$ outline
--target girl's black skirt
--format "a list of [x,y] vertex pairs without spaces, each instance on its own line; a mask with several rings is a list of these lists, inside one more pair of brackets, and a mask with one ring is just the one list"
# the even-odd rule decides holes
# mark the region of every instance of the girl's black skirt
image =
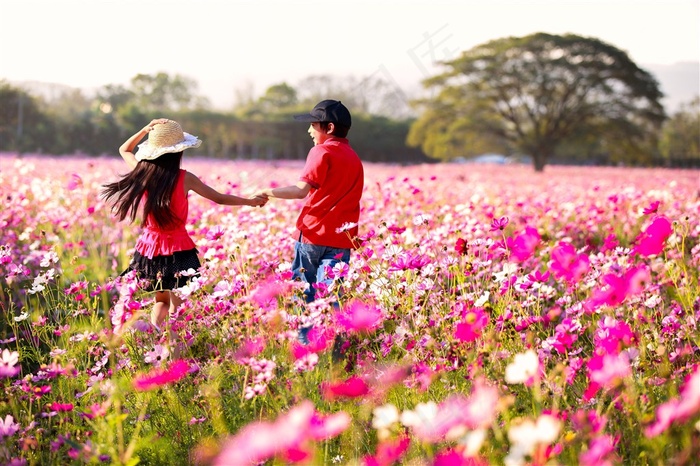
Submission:
[[181,273],[191,269],[197,271],[201,266],[198,256],[198,249],[189,250],[176,252],[171,255],[163,256],[155,256],[150,259],[135,251],[133,258],[129,266],[121,275],[123,276],[131,271],[135,271],[141,288],[147,291],[157,291],[170,290],[184,286],[194,277],[199,276],[198,272],[193,275],[184,275]]

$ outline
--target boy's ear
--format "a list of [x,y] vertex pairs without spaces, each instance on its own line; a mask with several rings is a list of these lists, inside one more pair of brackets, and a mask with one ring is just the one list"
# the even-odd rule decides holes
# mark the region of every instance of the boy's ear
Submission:
[[329,122],[328,124],[328,128],[326,133],[329,134],[333,134],[335,129],[334,123],[333,122]]

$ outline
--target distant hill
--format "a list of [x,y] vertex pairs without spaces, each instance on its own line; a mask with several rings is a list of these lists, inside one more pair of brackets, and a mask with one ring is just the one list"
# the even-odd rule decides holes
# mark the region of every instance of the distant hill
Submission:
[[653,74],[659,82],[661,90],[666,96],[662,101],[668,113],[671,114],[678,110],[681,104],[687,103],[700,94],[700,61],[692,61],[690,62],[680,62],[670,65],[640,65],[640,67]]

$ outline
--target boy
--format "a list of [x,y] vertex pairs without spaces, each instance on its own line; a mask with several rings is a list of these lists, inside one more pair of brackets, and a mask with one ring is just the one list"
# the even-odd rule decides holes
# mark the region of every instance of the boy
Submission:
[[351,125],[351,116],[349,111],[339,100],[323,100],[316,105],[310,113],[294,116],[295,120],[310,123],[308,132],[315,144],[309,151],[304,168],[296,184],[277,188],[270,188],[260,191],[256,195],[285,199],[306,199],[296,223],[294,257],[292,266],[294,277],[309,284],[304,293],[307,304],[315,299],[315,283],[324,282],[328,283],[325,272],[326,267],[332,267],[339,262],[349,262],[351,249],[355,247],[351,238],[357,237],[360,205],[364,182],[363,164],[346,137]]

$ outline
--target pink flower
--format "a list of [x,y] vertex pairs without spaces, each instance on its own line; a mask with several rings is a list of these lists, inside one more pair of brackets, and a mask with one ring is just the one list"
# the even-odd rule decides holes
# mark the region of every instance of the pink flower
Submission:
[[238,363],[242,364],[246,364],[249,359],[259,354],[264,350],[265,346],[265,341],[263,337],[259,336],[245,340],[241,345],[234,353],[234,358]]
[[391,466],[400,461],[410,444],[410,438],[407,436],[402,436],[397,439],[391,439],[380,442],[377,446],[375,454],[366,456],[362,459],[365,466]]
[[6,415],[4,419],[0,418],[0,440],[4,439],[5,437],[9,437],[15,434],[19,430],[20,426],[19,424],[14,422],[14,418],[10,415]]
[[213,466],[245,465],[258,464],[278,455],[282,455],[290,461],[302,461],[309,457],[304,444],[309,440],[323,440],[336,436],[349,426],[350,418],[346,413],[341,412],[326,416],[319,415],[310,401],[306,400],[271,422],[263,421],[251,423],[241,429],[238,434],[226,441],[220,453],[213,462]]
[[342,382],[334,383],[324,382],[321,386],[321,390],[325,399],[330,400],[338,398],[355,398],[366,395],[370,392],[369,388],[365,381],[361,377],[353,376]]
[[660,201],[653,201],[648,207],[644,208],[643,213],[645,215],[649,215],[657,213],[660,203]]
[[657,408],[656,415],[656,422],[649,426],[645,431],[646,437],[654,437],[662,433],[669,428],[672,423],[677,422],[685,422],[700,411],[700,365],[696,365],[693,373],[688,377],[680,394],[679,398],[670,400],[662,404]]
[[313,415],[309,423],[308,434],[314,440],[326,440],[335,437],[347,429],[351,422],[351,417],[345,412],[341,411],[326,416],[322,416],[317,412]]
[[541,239],[537,229],[528,226],[523,233],[517,236],[510,246],[510,256],[519,262],[523,262],[532,256],[538,244],[540,243]]
[[329,328],[325,328],[318,326],[313,326],[306,335],[308,340],[308,344],[302,344],[298,341],[293,341],[291,351],[296,361],[311,353],[321,353],[329,347],[335,336],[333,330]]
[[561,278],[571,284],[577,283],[588,271],[590,267],[590,262],[587,255],[582,253],[577,254],[574,248],[571,244],[564,242],[561,242],[552,250],[551,255],[552,262],[551,267],[552,271],[556,277]]
[[489,323],[489,316],[484,310],[480,308],[471,309],[465,313],[463,321],[457,324],[454,333],[456,339],[463,342],[472,342],[481,336],[481,332],[485,326]]
[[604,387],[608,389],[612,389],[618,386],[621,381],[631,375],[631,367],[629,362],[629,358],[626,353],[595,355],[589,360],[588,364],[589,380],[600,387]]
[[176,360],[164,369],[156,368],[145,374],[136,376],[133,380],[133,385],[136,391],[147,391],[172,383],[176,382],[184,378],[188,373],[190,368],[188,363],[183,360]]
[[652,222],[646,229],[642,231],[636,239],[636,245],[633,250],[641,255],[646,257],[652,255],[656,255],[662,252],[666,239],[670,236],[673,231],[671,223],[666,217],[658,216]]
[[349,332],[363,333],[368,332],[382,323],[383,319],[383,315],[381,310],[377,305],[365,303],[357,299],[353,299],[347,303],[335,314],[336,322],[344,329]]
[[497,219],[493,219],[491,224],[490,231],[501,231],[505,229],[509,222],[509,218],[505,216],[504,216]]
[[622,304],[628,296],[636,295],[642,292],[651,279],[649,269],[643,266],[639,266],[629,270],[624,274],[620,276],[613,274],[605,274],[602,279],[604,285],[593,290],[591,298],[588,302],[594,310],[603,305],[611,306],[613,307]]
[[82,186],[83,184],[81,177],[77,174],[73,173],[67,185],[67,189],[70,191],[77,189],[77,187]]
[[618,463],[615,461],[611,461],[610,455],[614,457],[616,440],[611,436],[606,434],[596,437],[591,440],[587,450],[579,455],[579,461],[581,466],[605,466]]

